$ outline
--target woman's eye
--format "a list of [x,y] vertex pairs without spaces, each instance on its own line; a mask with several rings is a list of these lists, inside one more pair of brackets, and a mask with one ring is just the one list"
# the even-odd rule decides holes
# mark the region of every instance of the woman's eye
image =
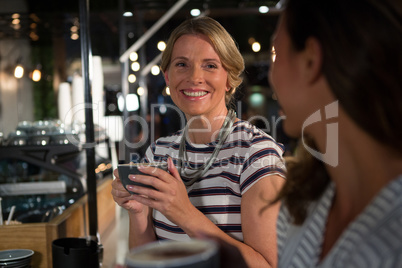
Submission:
[[182,62],[178,62],[174,65],[178,67],[182,67],[186,66],[186,64]]
[[209,69],[214,69],[218,67],[214,64],[208,64],[205,66]]

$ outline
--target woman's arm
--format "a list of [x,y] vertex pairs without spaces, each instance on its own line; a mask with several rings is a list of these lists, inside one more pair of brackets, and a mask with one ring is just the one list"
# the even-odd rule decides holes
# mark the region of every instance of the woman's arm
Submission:
[[115,178],[112,183],[112,191],[111,191],[114,201],[120,206],[128,211],[129,219],[129,249],[139,246],[156,240],[156,238],[153,227],[152,218],[152,209],[134,200],[132,195],[126,191],[119,177],[117,169],[114,172]]
[[[170,158],[168,161],[170,174],[163,171],[156,171],[152,175],[156,177],[149,177],[139,176],[134,179],[139,182],[151,185],[159,191],[152,190],[148,188],[133,186],[130,190],[143,194],[134,196],[133,199],[160,212],[171,221],[179,226],[189,237],[196,237],[200,235],[204,235],[210,237],[214,237],[238,248],[246,262],[251,267],[276,267],[276,219],[279,209],[279,204],[276,204],[264,210],[270,200],[273,200],[285,179],[277,175],[271,175],[261,179],[246,192],[242,198],[242,226],[245,244],[231,237],[224,232],[211,221],[190,202],[185,186]],[[142,171],[146,173],[147,167]]]
[[130,249],[146,244],[150,242],[156,241],[156,237],[153,226],[152,219],[152,209],[148,207],[145,212],[144,210],[144,215],[140,216],[134,213],[134,214],[129,213],[129,249]]
[[244,243],[250,246],[250,249],[240,249],[246,261],[250,267],[277,267],[277,247],[276,226],[276,222],[280,206],[279,202],[269,206],[270,201],[274,200],[280,189],[286,180],[278,175],[270,175],[260,180],[254,185],[243,195],[241,209],[242,227]]

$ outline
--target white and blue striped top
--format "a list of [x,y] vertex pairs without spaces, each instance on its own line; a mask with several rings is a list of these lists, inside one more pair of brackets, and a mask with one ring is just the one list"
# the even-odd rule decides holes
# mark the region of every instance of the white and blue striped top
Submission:
[[279,267],[289,268],[294,267],[303,268],[320,267],[343,268],[353,267],[358,268],[402,268],[402,175],[385,186],[380,192],[356,219],[346,229],[324,259],[320,262],[319,258],[324,235],[327,216],[332,203],[335,190],[335,185],[331,183],[319,201],[311,205],[309,211],[309,216],[301,226],[296,226],[289,223],[289,215],[282,205],[277,223]]
[[[240,120],[233,125],[233,130],[223,145],[215,161],[206,174],[192,185],[187,187],[188,195],[192,204],[196,207],[223,231],[242,242],[243,240],[241,221],[241,196],[258,181],[266,176],[277,174],[284,177],[283,147],[270,136],[249,123],[250,122]],[[171,157],[177,167],[178,154],[182,131],[179,131],[171,136],[160,138],[147,149],[145,161],[166,162],[168,157]],[[153,214],[155,231],[159,240],[169,239],[174,240],[188,240],[189,238],[182,229],[167,219],[159,212],[155,210]],[[209,158],[215,147],[215,143],[203,144],[191,144],[186,141],[186,148],[188,155],[188,164],[185,168],[191,169],[203,165]],[[185,181],[190,178],[181,177]]]

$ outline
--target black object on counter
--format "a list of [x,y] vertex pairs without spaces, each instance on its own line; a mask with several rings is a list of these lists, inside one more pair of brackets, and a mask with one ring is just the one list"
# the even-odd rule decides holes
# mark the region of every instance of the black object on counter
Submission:
[[62,268],[99,268],[102,261],[103,248],[94,241],[83,238],[61,238],[53,241],[52,246],[52,259],[53,267]]

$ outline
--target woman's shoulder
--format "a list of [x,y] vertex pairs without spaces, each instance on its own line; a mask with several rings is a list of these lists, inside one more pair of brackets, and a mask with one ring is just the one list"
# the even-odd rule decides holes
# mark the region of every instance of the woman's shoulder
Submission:
[[232,140],[241,140],[251,145],[256,144],[263,143],[270,147],[278,147],[283,149],[283,145],[275,140],[274,138],[264,131],[258,128],[254,125],[247,121],[243,120],[239,120],[234,124],[234,128],[232,132]]
[[260,136],[265,137],[272,139],[273,139],[269,134],[262,130],[257,127],[248,121],[244,120],[239,120],[234,123],[234,128],[233,132],[236,133],[242,133],[243,135],[247,135],[251,137],[256,137]]

